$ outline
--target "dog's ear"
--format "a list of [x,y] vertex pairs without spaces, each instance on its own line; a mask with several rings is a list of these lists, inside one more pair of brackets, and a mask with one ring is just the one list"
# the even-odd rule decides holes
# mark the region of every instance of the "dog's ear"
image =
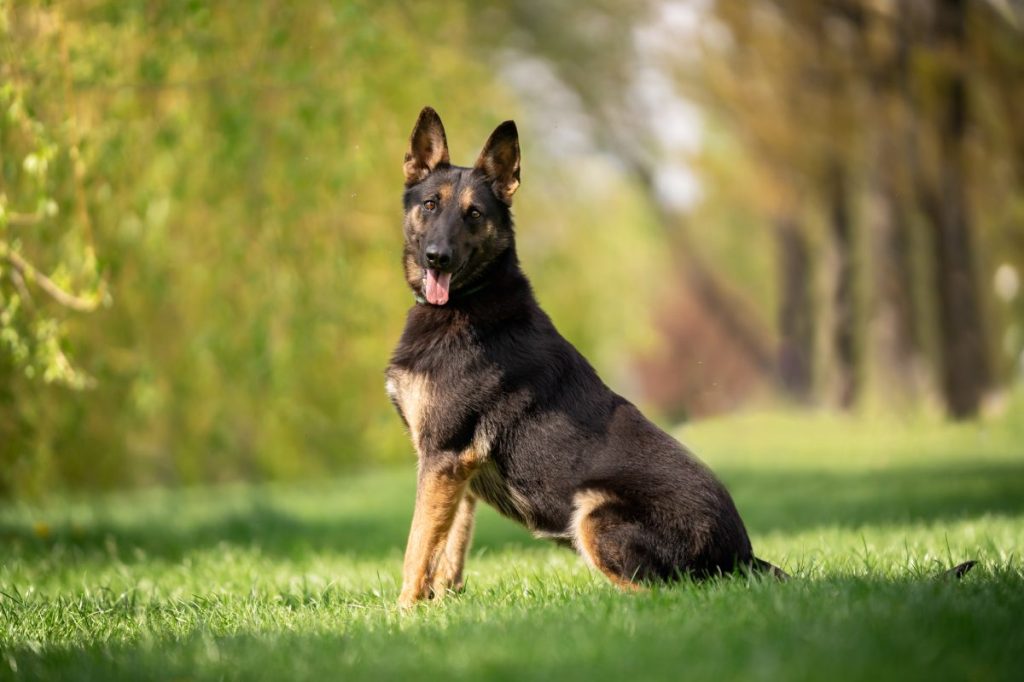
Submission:
[[475,169],[481,172],[491,183],[492,188],[500,200],[510,205],[512,198],[520,183],[520,152],[517,129],[514,121],[506,121],[497,127],[486,142],[475,165]]
[[421,111],[410,137],[410,147],[405,156],[404,171],[407,188],[423,180],[437,166],[450,164],[449,155],[445,132],[440,118],[434,109],[428,106]]

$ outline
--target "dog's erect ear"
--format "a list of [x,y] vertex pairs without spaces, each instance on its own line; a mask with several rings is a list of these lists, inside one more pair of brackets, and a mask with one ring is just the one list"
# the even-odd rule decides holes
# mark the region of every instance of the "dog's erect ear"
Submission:
[[520,153],[517,128],[513,121],[506,121],[498,126],[488,139],[475,165],[475,169],[483,173],[490,181],[495,194],[506,204],[511,204],[512,197],[520,183]]
[[436,166],[449,164],[449,155],[445,132],[440,118],[434,109],[427,105],[420,113],[410,139],[410,147],[405,156],[404,171],[407,187],[422,181]]

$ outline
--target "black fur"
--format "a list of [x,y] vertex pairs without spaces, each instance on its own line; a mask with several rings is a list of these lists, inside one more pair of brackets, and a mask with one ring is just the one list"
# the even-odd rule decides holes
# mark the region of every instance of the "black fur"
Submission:
[[[538,304],[517,259],[510,202],[519,180],[519,150],[514,124],[506,123],[491,138],[500,137],[503,156],[489,166],[480,160],[474,168],[451,166],[445,159],[432,167],[407,158],[405,270],[408,282],[415,295],[422,296],[426,243],[439,240],[453,248],[451,299],[444,305],[415,304],[409,311],[405,327],[387,372],[392,379],[410,373],[425,378],[431,390],[421,418],[418,447],[421,469],[454,471],[465,465],[462,453],[475,447],[485,450],[474,460],[469,485],[471,492],[540,535],[578,544],[571,525],[579,492],[599,492],[605,501],[588,516],[600,565],[627,581],[669,580],[682,576],[700,578],[746,568],[783,575],[779,569],[755,558],[743,523],[727,490],[691,452],[643,416],[634,405],[608,388],[585,359],[557,330]],[[471,188],[479,218],[471,218],[457,204],[464,188]],[[428,213],[419,208],[447,186],[452,199]],[[422,130],[425,115],[435,142],[444,140],[443,127],[425,111],[416,130]],[[435,144],[423,143],[436,159],[440,156]],[[392,393],[400,414],[402,402]]]

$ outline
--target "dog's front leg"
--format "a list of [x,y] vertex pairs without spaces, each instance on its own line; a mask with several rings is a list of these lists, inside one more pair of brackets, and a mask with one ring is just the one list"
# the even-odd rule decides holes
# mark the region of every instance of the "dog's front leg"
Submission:
[[476,506],[476,498],[472,493],[465,491],[459,503],[457,511],[448,535],[446,543],[433,573],[431,587],[435,597],[448,591],[461,591],[464,586],[463,572],[466,558],[472,537]]
[[434,566],[445,549],[445,544],[467,485],[468,475],[459,468],[428,466],[428,462],[421,460],[414,513],[403,566],[403,585],[398,604],[404,608],[429,595],[431,578]]

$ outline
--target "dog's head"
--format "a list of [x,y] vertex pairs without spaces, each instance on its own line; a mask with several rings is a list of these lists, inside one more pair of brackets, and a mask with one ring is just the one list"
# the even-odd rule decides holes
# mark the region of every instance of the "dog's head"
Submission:
[[414,291],[432,305],[445,305],[453,294],[477,288],[491,263],[514,243],[510,209],[512,197],[520,183],[520,153],[515,122],[507,121],[498,126],[488,140],[472,168],[451,165],[444,128],[438,114],[427,106],[421,112],[413,130],[404,165],[405,180],[404,263],[407,281]]

